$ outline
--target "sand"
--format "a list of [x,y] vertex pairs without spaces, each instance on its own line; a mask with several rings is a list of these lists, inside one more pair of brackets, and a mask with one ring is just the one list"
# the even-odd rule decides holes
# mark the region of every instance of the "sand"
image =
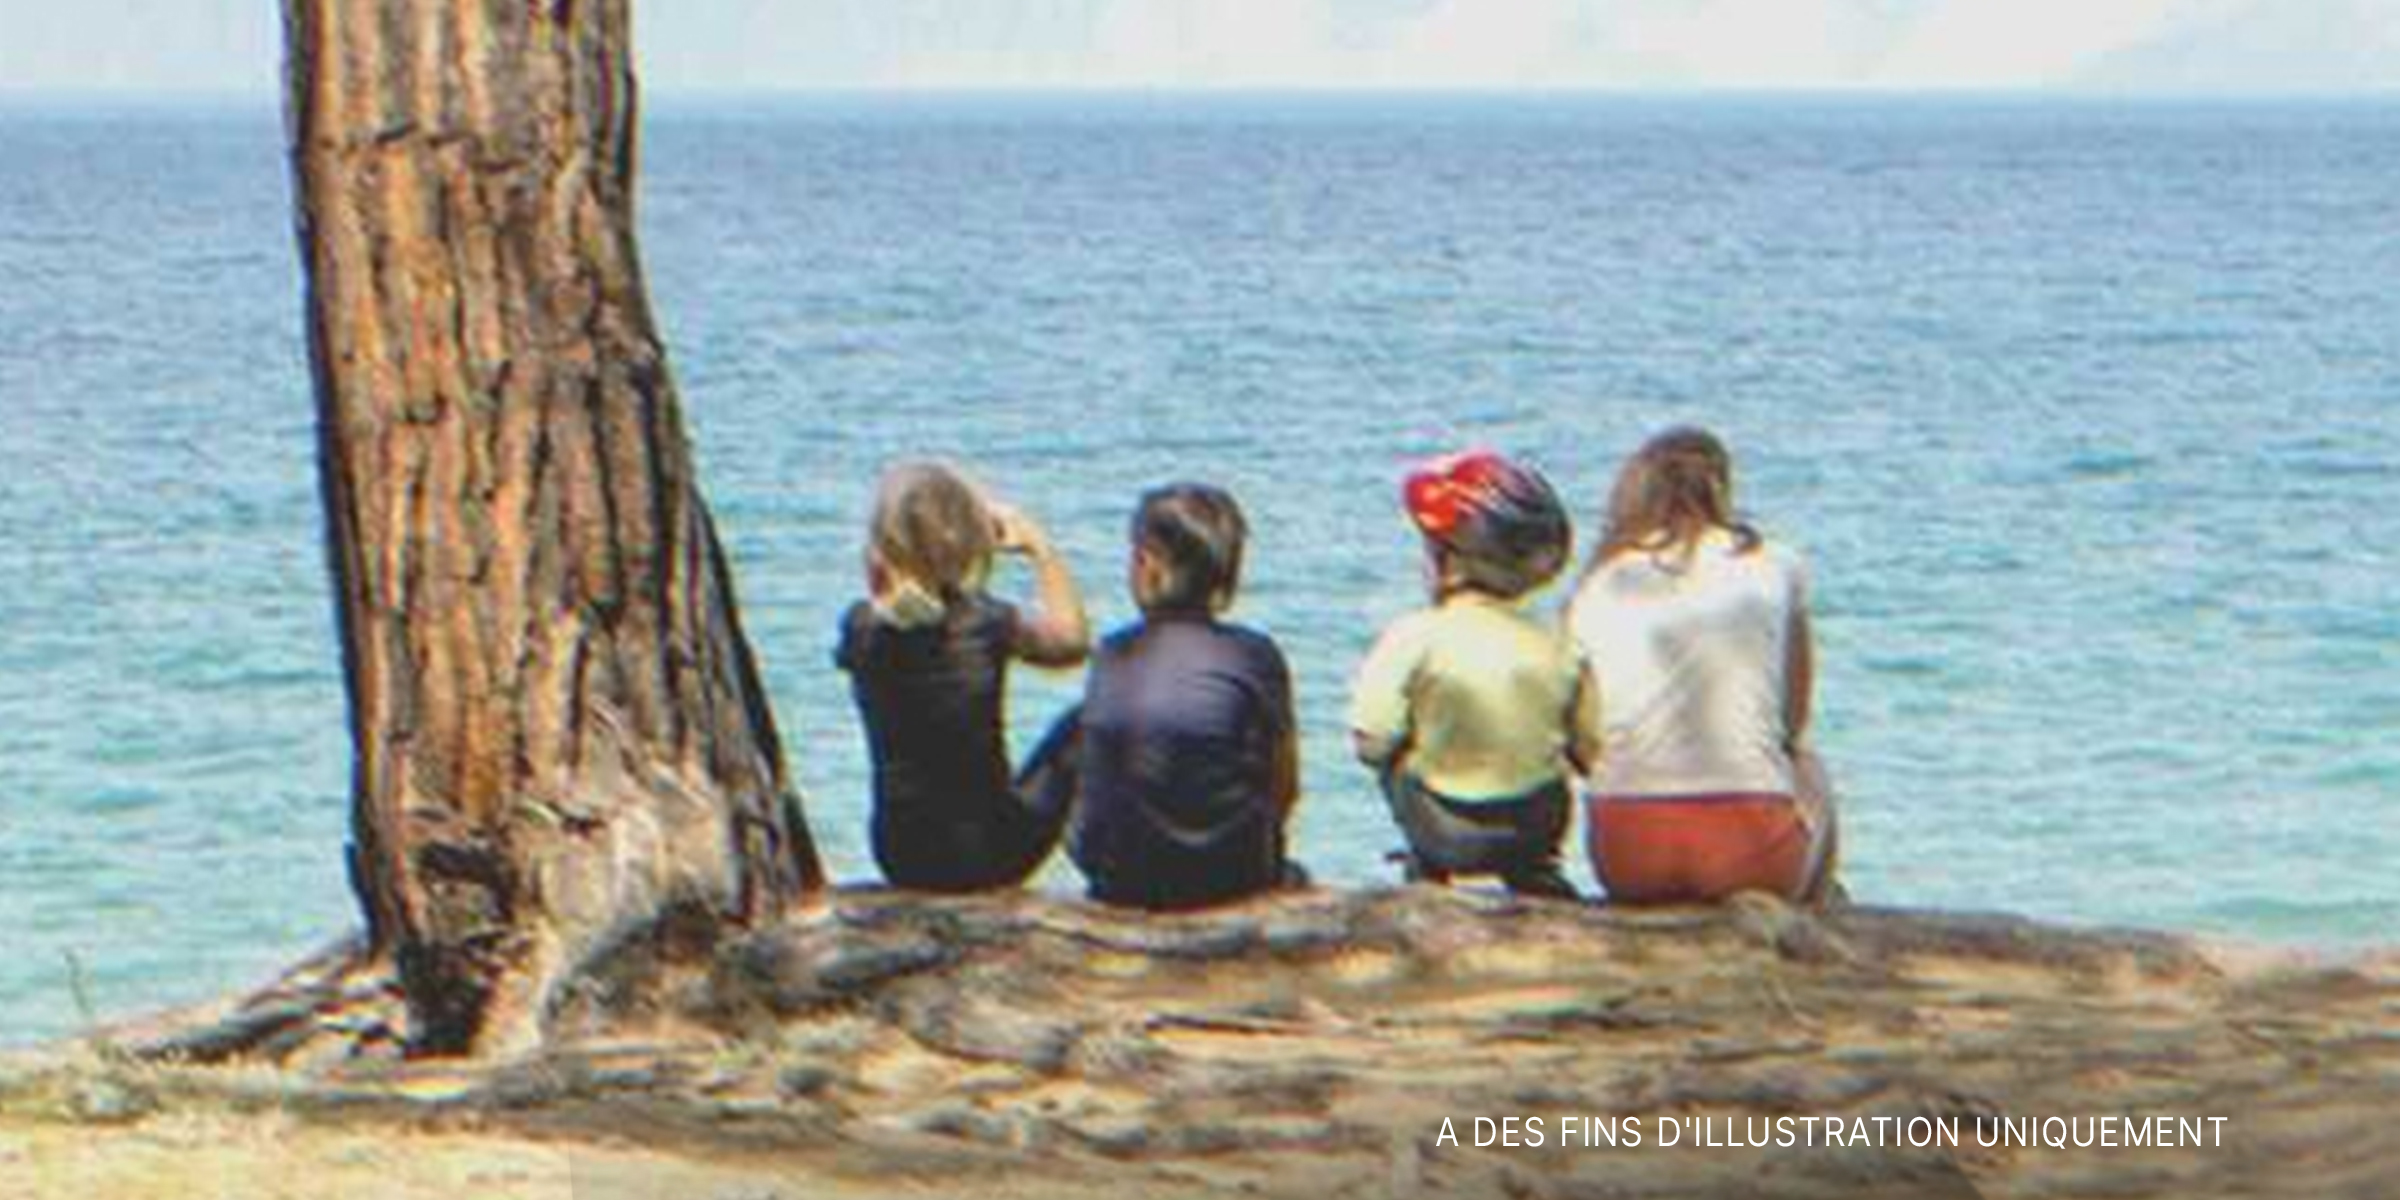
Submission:
[[[558,1012],[551,1053],[507,1064],[393,1062],[376,1014],[391,1010],[320,973],[250,1006],[249,1052],[221,1065],[159,1063],[221,1052],[224,1011],[119,1031],[106,1046],[21,1060],[0,1071],[0,1188],[9,1197],[658,1197],[1041,1196],[1500,1197],[2391,1196],[2400,1193],[2400,969],[2386,956],[2323,962],[2130,933],[2071,932],[2008,919],[1853,910],[1818,919],[1762,900],[1712,912],[1626,913],[1437,889],[1296,897],[1226,914],[1150,921],[1034,898],[942,902],[862,894],[700,958],[655,948],[630,955]],[[2172,1149],[1981,1147],[1978,1118],[2223,1118],[2212,1145]],[[1775,1118],[1884,1122],[1881,1145],[1695,1146],[1775,1129]],[[1641,1147],[1559,1144],[1568,1117],[1641,1122]],[[1477,1117],[1542,1119],[1544,1145],[1474,1147]],[[1912,1117],[1961,1131],[1960,1146],[1910,1147],[1900,1133]],[[1655,1144],[1670,1121],[1685,1144]]]

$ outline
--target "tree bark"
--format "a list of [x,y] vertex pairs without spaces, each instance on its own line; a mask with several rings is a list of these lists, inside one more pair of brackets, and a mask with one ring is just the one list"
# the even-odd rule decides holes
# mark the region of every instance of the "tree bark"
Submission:
[[355,751],[353,876],[376,952],[391,956],[407,995],[412,1046],[427,1053],[480,1052],[527,1046],[579,963],[689,917],[705,928],[772,917],[822,883],[711,519],[697,487],[678,402],[643,286],[634,230],[636,136],[628,0],[286,0],[288,97],[321,442],[321,471]]

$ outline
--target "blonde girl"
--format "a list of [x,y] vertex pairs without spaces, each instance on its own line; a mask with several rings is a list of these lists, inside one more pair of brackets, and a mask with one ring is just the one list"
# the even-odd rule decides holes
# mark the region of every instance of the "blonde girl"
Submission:
[[[874,764],[873,850],[885,878],[896,887],[941,892],[967,892],[1018,886],[1043,864],[1060,840],[1073,795],[1072,724],[1061,722],[1018,770],[1011,770],[1005,707],[1007,671],[1016,661],[1054,670],[1081,665],[1092,638],[1079,590],[1051,539],[1038,522],[990,496],[951,465],[926,461],[895,466],[881,480],[870,526],[866,559],[867,593],[844,616],[837,663],[850,677]],[[1004,554],[1024,557],[1034,575],[1035,599],[1023,608],[987,591],[995,557]]]

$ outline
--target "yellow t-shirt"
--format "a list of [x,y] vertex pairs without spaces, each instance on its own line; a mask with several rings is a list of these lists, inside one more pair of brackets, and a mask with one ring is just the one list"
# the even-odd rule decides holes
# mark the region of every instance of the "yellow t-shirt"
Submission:
[[1412,613],[1391,625],[1360,668],[1354,685],[1350,718],[1353,730],[1367,740],[1406,748],[1405,768],[1435,793],[1462,802],[1509,800],[1550,784],[1572,771],[1567,754],[1579,742],[1578,723],[1597,728],[1597,714],[1585,711],[1596,699],[1579,686],[1583,670],[1570,640],[1560,631],[1526,613],[1521,605],[1463,591],[1435,608]]

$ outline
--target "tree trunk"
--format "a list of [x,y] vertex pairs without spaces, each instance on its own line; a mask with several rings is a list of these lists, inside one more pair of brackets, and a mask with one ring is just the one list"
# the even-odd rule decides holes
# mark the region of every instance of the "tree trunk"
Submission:
[[639,267],[634,230],[635,106],[627,0],[286,0],[289,102],[321,438],[321,465],[355,752],[353,876],[375,949],[395,962],[408,1000],[412,1046],[435,1054],[521,1048],[536,1039],[562,984],[595,955],[693,916],[712,926],[773,916],[822,881],[693,464]]

